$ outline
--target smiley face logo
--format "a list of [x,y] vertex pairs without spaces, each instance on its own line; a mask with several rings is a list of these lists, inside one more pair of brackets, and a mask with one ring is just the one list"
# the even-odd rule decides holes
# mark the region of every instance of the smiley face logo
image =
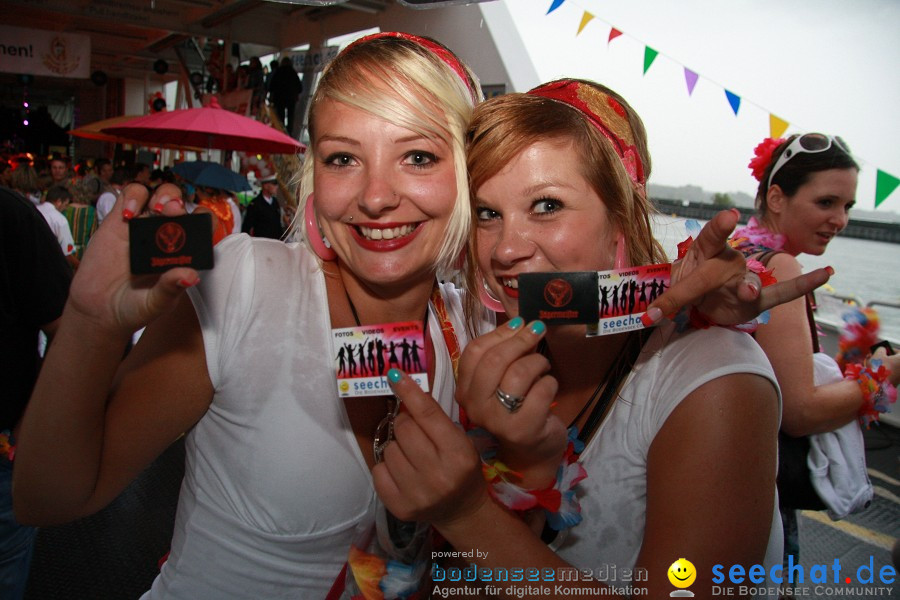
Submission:
[[341,381],[339,385],[339,390],[341,393],[345,393],[349,392],[349,387],[350,389],[349,383],[346,381]]
[[696,578],[697,573],[693,564],[689,561],[683,558],[678,558],[669,568],[667,573],[670,583],[677,588],[686,588],[693,584]]

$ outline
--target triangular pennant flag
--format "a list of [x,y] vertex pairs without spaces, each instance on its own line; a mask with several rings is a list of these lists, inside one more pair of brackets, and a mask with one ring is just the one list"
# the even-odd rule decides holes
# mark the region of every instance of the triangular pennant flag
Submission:
[[725,93],[729,103],[735,115],[737,115],[740,107],[741,99],[739,96],[733,93],[726,89]]
[[788,122],[770,113],[769,121],[770,119],[770,137],[773,139],[781,138],[789,126]]
[[877,170],[875,208],[877,208],[900,184],[900,179],[879,169]]
[[644,64],[643,73],[646,74],[646,73],[658,55],[658,51],[655,50],[648,46],[645,46],[644,60]]
[[692,95],[695,86],[698,80],[698,74],[685,67],[684,72],[687,88],[689,96]]
[[586,11],[583,14],[582,19],[577,32],[576,36],[581,33],[584,28],[594,17],[594,15]]
[[561,6],[565,1],[566,0],[553,0],[552,4],[546,14],[549,14]]
[[610,30],[608,38],[608,44],[613,40],[618,37],[622,35],[621,31],[613,27]]

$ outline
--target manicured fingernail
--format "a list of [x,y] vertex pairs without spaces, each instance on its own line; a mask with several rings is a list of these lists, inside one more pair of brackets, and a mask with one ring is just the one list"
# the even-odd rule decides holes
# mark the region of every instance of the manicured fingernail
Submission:
[[649,327],[655,324],[662,318],[663,314],[661,309],[657,307],[652,307],[646,312],[641,316],[641,322],[645,327]]
[[753,293],[754,297],[758,295],[760,290],[758,285],[754,282],[748,282],[747,284]]
[[127,221],[127,220],[131,220],[134,216],[134,214],[131,210],[125,209],[124,209],[122,213],[123,219]]
[[387,374],[388,379],[393,383],[397,383],[401,380],[403,375],[401,371],[392,367]]
[[543,334],[546,330],[546,325],[542,321],[538,320],[531,324],[530,328],[533,334],[538,335]]
[[739,210],[735,208],[728,209],[738,217],[742,216]]
[[513,330],[519,329],[524,323],[523,317],[516,316],[507,323],[508,327]]
[[155,212],[160,213],[163,211],[165,205],[161,202],[160,202],[156,204],[155,204],[152,210]]
[[200,282],[200,278],[199,277],[194,280],[182,279],[177,282],[179,286],[186,289],[192,287]]
[[833,268],[830,266],[826,266],[825,269],[828,272],[829,276],[833,276],[835,272]]

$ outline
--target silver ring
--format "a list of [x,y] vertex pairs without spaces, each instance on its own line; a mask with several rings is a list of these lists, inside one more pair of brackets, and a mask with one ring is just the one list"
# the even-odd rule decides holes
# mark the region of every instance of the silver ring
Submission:
[[496,395],[500,403],[511,413],[516,412],[521,406],[525,398],[509,394],[503,391],[498,387],[496,390]]

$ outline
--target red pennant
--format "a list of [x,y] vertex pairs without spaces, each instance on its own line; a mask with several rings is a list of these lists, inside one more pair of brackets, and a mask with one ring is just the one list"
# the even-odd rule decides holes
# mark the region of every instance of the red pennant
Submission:
[[616,38],[622,35],[621,31],[613,27],[612,27],[609,34],[608,39],[608,43],[615,39]]

